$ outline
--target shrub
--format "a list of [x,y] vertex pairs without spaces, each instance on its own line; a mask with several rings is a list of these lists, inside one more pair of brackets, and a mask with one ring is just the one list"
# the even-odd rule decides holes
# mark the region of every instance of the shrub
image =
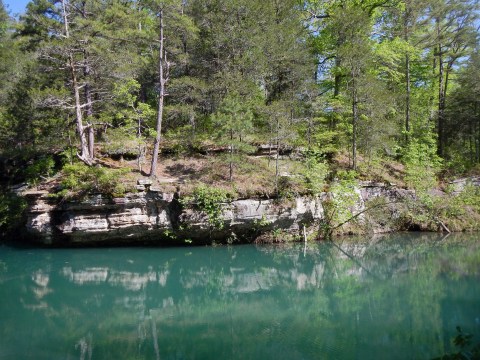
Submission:
[[233,194],[226,190],[220,188],[208,187],[204,185],[200,185],[194,189],[192,196],[187,197],[182,200],[182,205],[193,204],[197,209],[206,213],[208,217],[208,221],[211,227],[218,229],[222,229],[224,225],[222,217],[222,204],[228,201],[232,198]]
[[89,193],[100,193],[112,196],[119,196],[124,194],[128,190],[122,181],[122,177],[130,170],[126,169],[110,169],[99,166],[90,167],[82,163],[66,164],[63,170],[64,176],[60,185],[65,189],[69,189],[72,194]]
[[319,156],[312,155],[314,156],[307,156],[305,163],[305,169],[304,173],[305,183],[306,188],[313,194],[319,194],[324,190],[326,177],[328,176],[329,170],[328,164],[319,159]]
[[37,185],[40,180],[44,177],[52,176],[55,172],[55,162],[51,156],[46,156],[35,161],[25,169],[25,175],[27,182],[31,185]]
[[23,212],[26,208],[26,204],[25,199],[16,195],[12,193],[0,193],[0,232],[11,230],[18,226],[22,218]]
[[331,238],[333,231],[354,219],[356,210],[355,207],[359,200],[359,195],[356,190],[357,183],[356,180],[356,172],[352,171],[339,171],[337,174],[337,179],[331,186],[329,190],[330,195],[328,199],[324,200],[322,204],[325,212],[325,218],[320,225],[322,234],[327,239]]
[[480,216],[480,188],[469,184],[460,193],[456,194],[451,193],[447,196],[437,199],[434,203],[437,217],[448,223],[449,229],[454,231],[463,230],[479,230],[479,225],[478,220]]
[[440,169],[442,164],[441,160],[436,154],[436,148],[434,140],[432,139],[422,142],[412,139],[407,148],[403,156],[406,173],[405,180],[408,186],[415,189],[420,195],[435,187],[437,183],[436,174]]
[[132,131],[126,131],[130,129],[120,128],[115,129],[109,129],[109,131],[105,136],[104,134],[105,141],[103,144],[103,150],[106,154],[111,155],[129,155],[133,156],[138,157],[141,151],[145,146],[145,141],[143,137],[138,137],[134,135],[135,133],[132,134]]
[[279,198],[292,199],[297,195],[294,189],[296,188],[295,184],[294,179],[288,176],[279,176],[277,182],[277,194]]

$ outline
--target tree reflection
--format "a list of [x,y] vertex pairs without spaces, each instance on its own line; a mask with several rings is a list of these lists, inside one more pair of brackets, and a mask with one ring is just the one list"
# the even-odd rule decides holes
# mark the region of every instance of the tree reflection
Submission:
[[26,251],[2,248],[1,258],[6,270],[0,272],[0,288],[2,299],[0,317],[2,321],[0,347],[11,350],[21,358],[50,359],[57,353],[62,358],[257,358],[318,358],[319,353],[324,358],[381,357],[388,353],[390,358],[428,358],[450,351],[450,330],[458,324],[472,324],[478,318],[480,243],[466,237],[453,235],[446,241],[436,238],[382,237],[367,241],[360,239],[336,243],[322,243],[275,246],[251,246],[181,249],[42,250]]

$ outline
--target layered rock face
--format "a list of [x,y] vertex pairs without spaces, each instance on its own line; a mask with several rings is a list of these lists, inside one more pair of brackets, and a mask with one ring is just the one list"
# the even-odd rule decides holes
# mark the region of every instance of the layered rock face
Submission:
[[222,204],[223,210],[222,218],[225,226],[221,229],[212,228],[208,221],[208,217],[204,212],[190,208],[183,209],[175,195],[149,191],[129,195],[124,198],[110,199],[97,195],[80,202],[67,202],[56,204],[51,201],[46,192],[29,192],[25,194],[29,204],[27,223],[27,230],[35,238],[45,243],[59,242],[93,242],[113,240],[117,241],[152,240],[166,240],[175,238],[188,239],[222,239],[229,236],[242,237],[269,229],[283,229],[289,231],[297,231],[301,224],[309,225],[322,217],[323,212],[319,198],[300,197],[286,204],[281,205],[272,200],[237,200],[227,204]]
[[[324,193],[317,197],[301,197],[281,202],[271,199],[254,199],[236,200],[222,205],[222,229],[215,228],[209,223],[207,214],[195,208],[181,206],[177,195],[153,191],[147,188],[147,190],[120,198],[109,199],[97,194],[82,201],[56,203],[50,199],[47,192],[28,192],[24,194],[29,204],[27,220],[27,230],[35,239],[47,244],[103,242],[170,241],[178,239],[186,239],[206,241],[232,239],[251,239],[267,231],[278,229],[298,234],[304,226],[309,227],[319,222],[324,216],[323,202],[329,195]],[[354,211],[362,211],[365,207],[365,202],[373,198],[382,196],[388,199],[395,199],[410,195],[403,190],[388,187],[383,184],[362,183],[358,189],[358,200]]]

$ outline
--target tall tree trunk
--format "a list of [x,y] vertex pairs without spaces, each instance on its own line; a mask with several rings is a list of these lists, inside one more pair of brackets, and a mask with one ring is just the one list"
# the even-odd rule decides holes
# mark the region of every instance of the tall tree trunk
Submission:
[[93,159],[95,155],[94,152],[94,147],[95,139],[94,128],[92,123],[89,123],[88,126],[88,143],[89,155],[91,159]]
[[279,144],[280,144],[279,140],[280,132],[280,121],[279,117],[277,117],[276,122],[276,149],[275,168],[275,190],[277,197],[279,193],[278,188],[279,166],[279,153],[280,149]]
[[[410,61],[410,57],[407,49],[405,56],[405,133],[405,141],[407,145],[409,141],[410,123],[410,102],[411,98]],[[405,1],[404,26],[404,41],[408,44],[410,35],[409,30],[411,14],[410,1]]]
[[86,83],[84,88],[85,93],[86,105],[87,125],[88,129],[88,140],[89,154],[92,159],[94,158],[94,143],[95,141],[93,119],[93,108],[92,93],[88,78],[90,74],[90,67],[87,58],[86,51],[84,51],[84,58],[85,62],[84,73],[86,79]]
[[[93,158],[90,153],[83,123],[83,119],[82,106],[80,96],[80,87],[78,83],[75,63],[72,52],[69,49],[68,60],[68,65],[70,72],[75,101],[76,125],[78,135],[80,140],[81,150],[79,157],[82,161],[89,165],[93,164]],[[64,22],[65,38],[70,38],[68,17],[67,8],[67,0],[62,0],[62,7]]]
[[469,148],[470,162],[471,164],[475,164],[476,160],[476,156],[474,159],[473,144],[475,140],[472,124],[470,121],[469,126],[469,135],[468,133]]
[[[441,55],[439,55],[439,71],[438,98],[439,96],[438,105],[438,155],[443,158],[444,154],[444,134],[445,128],[444,130],[445,122],[445,102],[444,79],[444,70],[443,63]],[[441,51],[441,47],[439,47],[439,51]]]
[[233,155],[234,151],[233,140],[233,130],[230,130],[230,147],[229,152],[230,152],[229,171],[229,181],[232,182],[233,178]]
[[406,131],[405,138],[407,145],[409,141],[410,123],[410,105],[411,95],[410,72],[410,58],[408,52],[405,56],[405,80],[406,84],[405,103],[405,133]]
[[89,165],[91,165],[93,161],[91,157],[85,132],[85,128],[83,125],[83,116],[82,112],[80,96],[80,92],[77,79],[73,56],[70,53],[69,58],[69,65],[71,73],[72,84],[74,91],[75,102],[76,118],[77,132],[79,136],[81,145],[81,152],[79,158],[84,162]]
[[352,112],[353,124],[352,147],[352,166],[353,170],[357,170],[357,134],[358,112],[358,97],[355,79],[355,75],[352,73]]
[[[338,97],[340,93],[341,83],[343,75],[339,72],[339,70],[342,64],[342,62],[341,58],[337,52],[335,59],[335,69],[336,69],[334,77],[334,98]],[[336,41],[336,45],[337,49],[340,49],[344,44],[346,40],[346,36],[344,32],[345,31],[341,31],[337,40]],[[346,12],[346,3],[342,0],[341,6],[344,12],[345,10]]]
[[[95,138],[93,120],[93,103],[91,87],[90,80],[91,68],[89,63],[87,50],[83,49],[84,65],[84,72],[85,84],[84,88],[86,104],[86,108],[88,135],[88,141],[89,155],[92,160],[94,157],[94,146]],[[82,2],[82,18],[87,19],[86,1]]]
[[[337,72],[335,73],[334,80],[334,98],[336,98],[338,97],[340,93],[341,79],[341,75]],[[338,55],[335,59],[335,65],[336,69],[339,69],[341,65],[341,61]]]
[[442,53],[443,49],[440,40],[440,21],[437,17],[436,21],[438,42],[437,48],[438,64],[439,71],[438,72],[438,121],[437,125],[438,147],[437,152],[440,157],[444,157],[444,135],[445,105],[445,95],[444,72],[443,55]]
[[163,12],[162,8],[159,13],[160,30],[159,43],[160,41],[159,58],[158,70],[159,72],[159,97],[157,111],[156,131],[156,135],[154,143],[154,147],[152,157],[151,168],[149,176],[154,178],[156,175],[158,159],[161,136],[163,113],[165,92],[165,86],[166,80],[164,71],[167,65],[166,63],[164,64],[165,59],[164,48],[164,29]]
[[475,125],[476,129],[477,138],[475,142],[476,146],[476,159],[477,163],[480,163],[480,115],[477,124]]

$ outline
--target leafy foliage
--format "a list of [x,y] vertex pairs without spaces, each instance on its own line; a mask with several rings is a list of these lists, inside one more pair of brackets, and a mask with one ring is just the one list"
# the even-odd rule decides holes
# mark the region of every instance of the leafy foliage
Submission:
[[223,204],[229,201],[232,196],[231,192],[225,190],[220,188],[215,188],[202,185],[195,188],[192,195],[184,198],[182,201],[183,205],[191,204],[201,211],[205,212],[208,217],[208,221],[211,227],[217,229],[222,229],[224,226],[224,222],[222,216],[223,208]]
[[356,208],[360,196],[357,191],[357,184],[355,180],[356,173],[352,171],[342,171],[337,174],[338,179],[330,186],[329,193],[329,198],[322,202],[324,209],[324,218],[321,224],[321,235],[326,238],[330,239],[334,230],[342,226],[353,218],[356,212],[360,210]]
[[0,232],[9,231],[16,228],[20,223],[22,219],[23,213],[27,205],[25,199],[14,194],[9,192],[0,192]]
[[437,156],[435,144],[433,137],[422,141],[414,139],[411,141],[405,150],[404,155],[404,161],[406,165],[406,174],[405,179],[408,185],[420,192],[423,192],[436,186],[436,176],[440,169],[442,163],[441,159]]
[[[382,181],[397,180],[416,190],[422,203],[417,212],[430,219],[460,213],[458,202],[463,201],[475,209],[462,195],[447,207],[429,193],[446,167],[454,174],[477,171],[480,160],[479,92],[478,3],[471,1],[341,1],[297,0],[274,1],[230,0],[153,1],[33,0],[21,18],[11,19],[2,5],[0,12],[0,152],[7,157],[27,151],[37,154],[70,153],[63,184],[67,191],[122,193],[124,186],[114,179],[116,172],[100,168],[85,169],[74,163],[73,153],[92,166],[99,156],[121,157],[126,154],[137,158],[140,172],[154,138],[154,153],[210,155],[223,164],[201,178],[212,184],[228,180],[238,189],[251,177],[259,177],[264,194],[278,196],[323,192],[328,175],[339,170],[358,170],[358,177]],[[33,186],[52,174],[55,168],[45,154],[26,168],[26,178]],[[339,204],[348,208],[348,186],[335,184],[331,188],[340,194],[332,203],[332,222],[338,224],[348,217]],[[391,175],[388,164],[401,160],[406,168]],[[152,160],[151,173],[155,167],[160,161]],[[253,160],[253,154],[265,162]],[[342,155],[346,161],[336,162]]]
[[112,196],[121,196],[128,190],[130,190],[123,182],[122,176],[126,174],[129,171],[125,169],[110,169],[99,166],[91,167],[79,162],[65,165],[63,169],[63,178],[60,185],[69,192],[61,195],[76,196],[89,193],[100,193]]
[[51,156],[46,156],[35,161],[25,169],[25,175],[27,180],[30,185],[35,185],[39,182],[46,177],[52,176],[55,172],[55,162]]
[[453,340],[455,346],[461,350],[456,353],[447,354],[432,360],[476,360],[480,359],[480,343],[473,344],[473,335],[468,333],[463,332],[462,328],[460,326],[456,326],[457,334]]
[[226,160],[229,164],[230,169],[229,180],[233,181],[233,170],[234,166],[242,161],[242,156],[247,152],[252,150],[252,147],[245,141],[245,137],[249,135],[253,129],[253,114],[249,106],[248,102],[242,101],[238,94],[233,94],[226,97],[222,103],[218,111],[212,115],[212,121],[213,125],[216,130],[216,137],[220,140],[219,145],[227,145],[227,155],[225,155]]
[[304,176],[307,189],[313,194],[319,194],[325,190],[326,183],[326,179],[329,173],[329,168],[328,164],[324,161],[316,154],[312,153],[313,154],[307,154],[305,161],[305,165]]

